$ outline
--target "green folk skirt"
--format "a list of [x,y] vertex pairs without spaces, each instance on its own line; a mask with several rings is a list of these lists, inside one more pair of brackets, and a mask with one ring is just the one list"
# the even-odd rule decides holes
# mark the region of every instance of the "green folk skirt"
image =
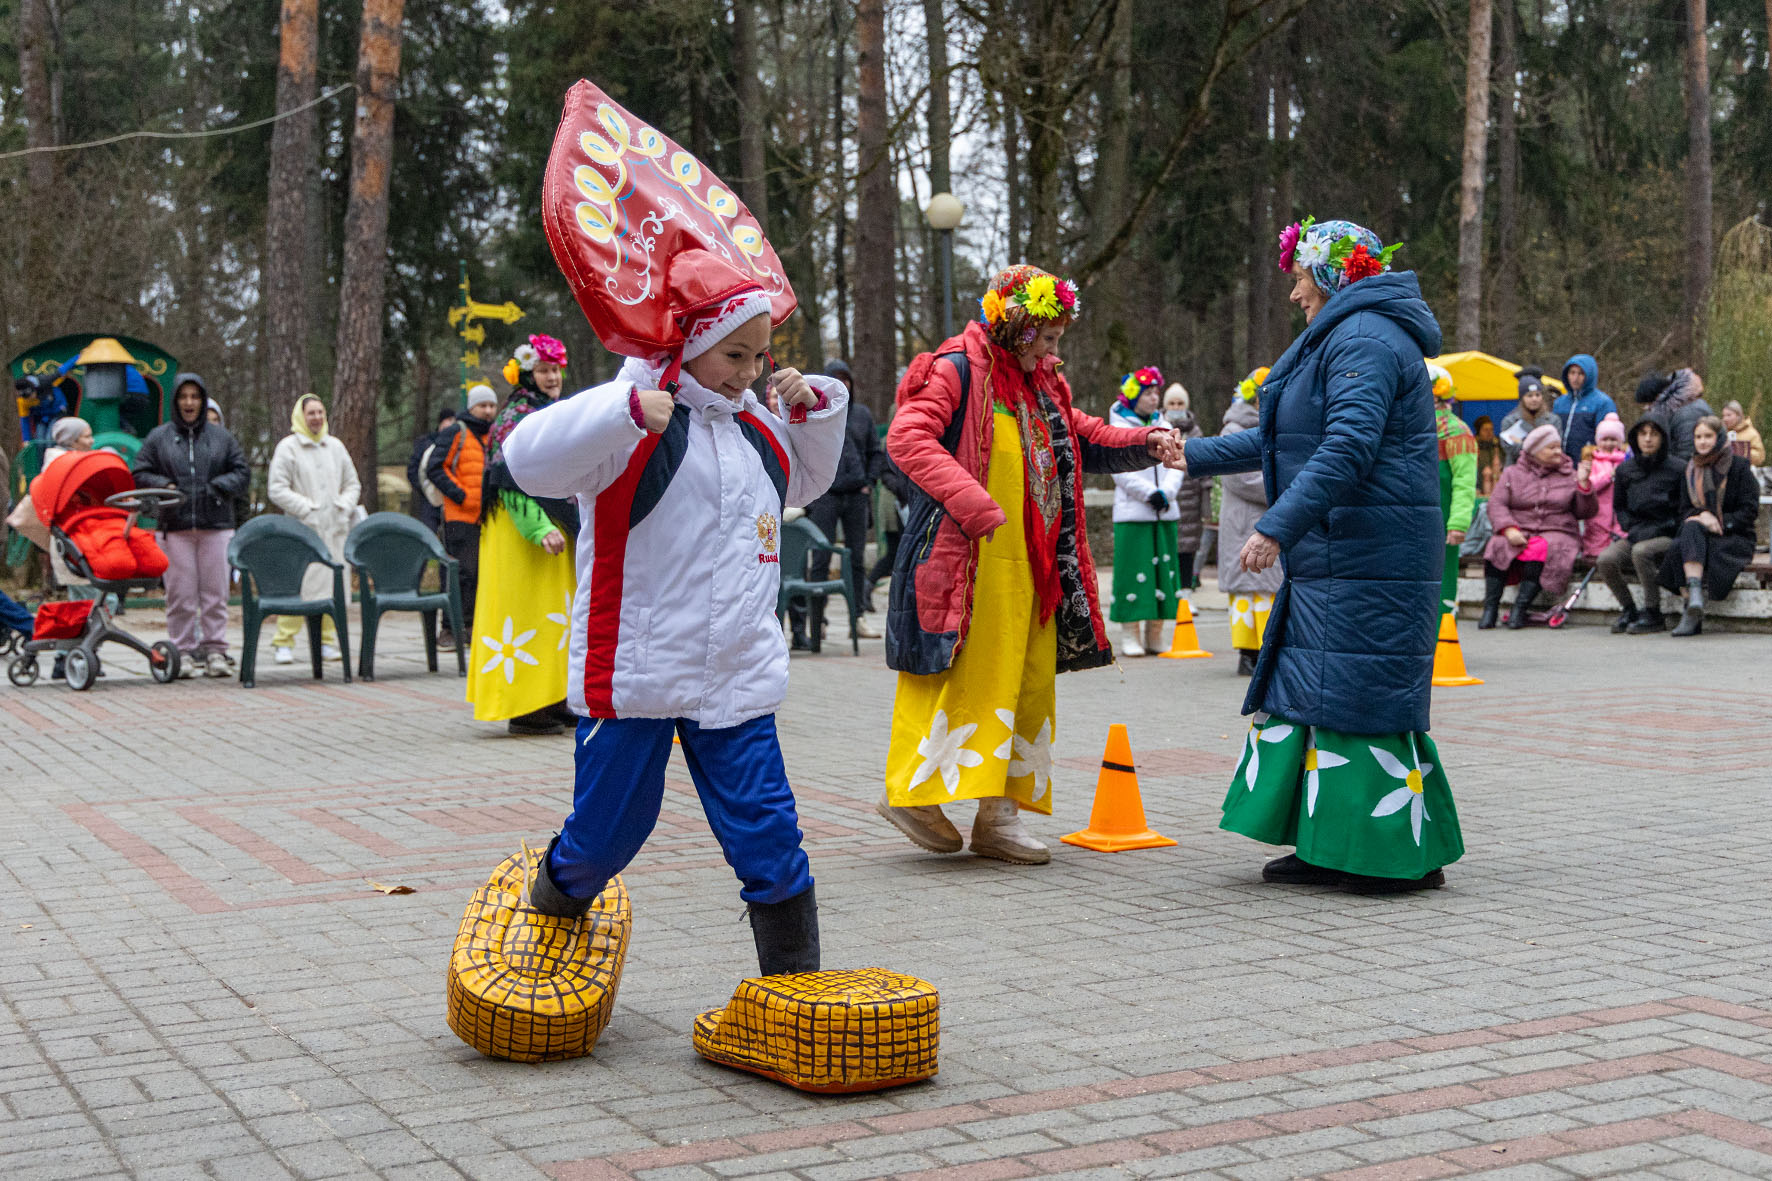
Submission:
[[1250,729],[1243,754],[1225,800],[1220,827],[1269,844],[1294,846],[1298,857],[1309,864],[1355,874],[1414,879],[1459,859],[1464,849],[1452,794],[1433,741],[1423,732],[1376,735],[1357,735],[1298,725],[1276,716],[1257,713]]
[[1182,589],[1178,553],[1178,523],[1171,521],[1123,522],[1114,524],[1114,559],[1109,619],[1121,623],[1174,619]]

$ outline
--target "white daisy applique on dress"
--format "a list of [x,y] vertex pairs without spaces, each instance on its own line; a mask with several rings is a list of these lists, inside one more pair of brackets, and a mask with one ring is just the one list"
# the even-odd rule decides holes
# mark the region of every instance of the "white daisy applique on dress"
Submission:
[[518,662],[537,667],[539,661],[524,648],[536,635],[534,628],[515,635],[514,619],[508,615],[505,620],[501,640],[489,635],[481,635],[481,641],[494,653],[481,669],[482,674],[494,672],[501,666],[506,684],[514,684],[515,668]]
[[558,641],[557,650],[562,651],[566,650],[571,630],[571,619],[573,603],[573,595],[571,591],[566,591],[563,611],[550,613],[546,617],[548,622],[557,624],[561,629],[561,634]]
[[1009,762],[1008,778],[1017,779],[1030,775],[1034,777],[1032,800],[1037,801],[1045,797],[1051,783],[1053,725],[1050,718],[1046,719],[1037,735],[1029,740],[1015,731],[1015,715],[1007,709],[998,709],[995,714],[1010,730],[1009,736],[994,752],[995,757]]
[[1314,728],[1308,737],[1305,758],[1307,815],[1313,816],[1319,791],[1321,771],[1346,765],[1350,761],[1343,756],[1317,748]]
[[1420,847],[1423,821],[1433,819],[1426,814],[1423,780],[1425,776],[1432,773],[1435,764],[1420,762],[1411,737],[1411,755],[1416,767],[1406,767],[1391,753],[1375,746],[1368,747],[1377,762],[1390,777],[1403,780],[1403,785],[1386,794],[1379,802],[1371,814],[1374,818],[1388,816],[1408,806],[1410,810],[1411,829],[1415,844]]
[[1277,743],[1291,736],[1294,726],[1284,723],[1270,727],[1262,728],[1272,715],[1257,712],[1253,717],[1248,740],[1248,755],[1245,773],[1245,781],[1248,791],[1254,791],[1259,773],[1260,742]]
[[913,789],[938,774],[951,796],[958,791],[960,768],[981,766],[984,760],[981,754],[966,748],[965,743],[978,728],[976,723],[969,723],[950,730],[946,711],[938,709],[932,720],[930,734],[918,743],[918,754],[924,759],[913,775],[909,786]]

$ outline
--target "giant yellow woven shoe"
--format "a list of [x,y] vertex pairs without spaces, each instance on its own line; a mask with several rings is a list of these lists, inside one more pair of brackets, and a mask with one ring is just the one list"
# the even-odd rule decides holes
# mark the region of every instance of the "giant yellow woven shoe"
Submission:
[[705,1012],[696,1019],[692,1040],[698,1053],[713,1062],[756,1073],[804,1091],[827,1093],[872,1091],[920,1081],[936,1075],[939,1034],[939,997],[935,986],[918,978],[877,968],[849,971],[825,971],[752,978],[742,981],[725,1009]]
[[541,853],[524,850],[503,861],[470,901],[456,936],[447,982],[447,1024],[464,1041],[487,1056],[529,1063],[588,1055],[611,1017],[631,931],[631,910],[624,884],[618,876],[581,918],[559,918],[539,913],[528,906],[528,881],[537,871]]

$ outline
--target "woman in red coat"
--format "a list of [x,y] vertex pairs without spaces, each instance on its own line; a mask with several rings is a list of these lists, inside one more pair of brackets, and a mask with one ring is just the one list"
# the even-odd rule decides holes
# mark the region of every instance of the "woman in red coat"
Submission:
[[886,450],[916,488],[899,549],[887,623],[887,660],[900,674],[884,796],[877,809],[915,843],[934,852],[958,852],[963,842],[940,804],[967,799],[980,801],[970,843],[974,853],[1016,863],[1044,864],[1051,854],[1021,826],[1019,808],[1049,814],[1055,673],[1105,665],[1113,659],[1082,519],[1082,473],[1128,471],[1179,459],[1179,444],[1162,428],[1116,428],[1074,409],[1055,346],[1078,310],[1074,285],[1024,263],[1001,272],[981,301],[982,316],[931,356],[918,357],[902,380]]
[[1595,515],[1598,499],[1587,485],[1592,462],[1584,459],[1578,469],[1562,450],[1557,429],[1547,424],[1535,428],[1522,442],[1519,461],[1506,469],[1488,501],[1488,513],[1494,532],[1485,550],[1485,599],[1479,629],[1496,627],[1502,591],[1512,575],[1519,583],[1514,609],[1506,624],[1514,630],[1525,626],[1530,606],[1541,590],[1555,598],[1564,594],[1581,547],[1579,522]]

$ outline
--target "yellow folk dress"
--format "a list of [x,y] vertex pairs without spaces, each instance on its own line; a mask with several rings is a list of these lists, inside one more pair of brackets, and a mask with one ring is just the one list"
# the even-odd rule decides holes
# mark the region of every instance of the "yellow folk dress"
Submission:
[[1007,797],[1043,815],[1051,812],[1051,752],[1055,722],[1056,630],[1051,620],[1042,625],[1025,541],[1023,453],[1016,417],[997,406],[986,488],[1009,519],[980,546],[970,625],[966,641],[948,671],[928,676],[900,673],[886,772],[888,803],[893,806],[938,805],[968,799]]
[[487,515],[480,539],[478,599],[476,605],[465,700],[473,705],[475,720],[496,721],[520,716],[561,701],[567,695],[568,651],[576,573],[573,539],[561,554],[553,555],[524,536],[509,505]]

